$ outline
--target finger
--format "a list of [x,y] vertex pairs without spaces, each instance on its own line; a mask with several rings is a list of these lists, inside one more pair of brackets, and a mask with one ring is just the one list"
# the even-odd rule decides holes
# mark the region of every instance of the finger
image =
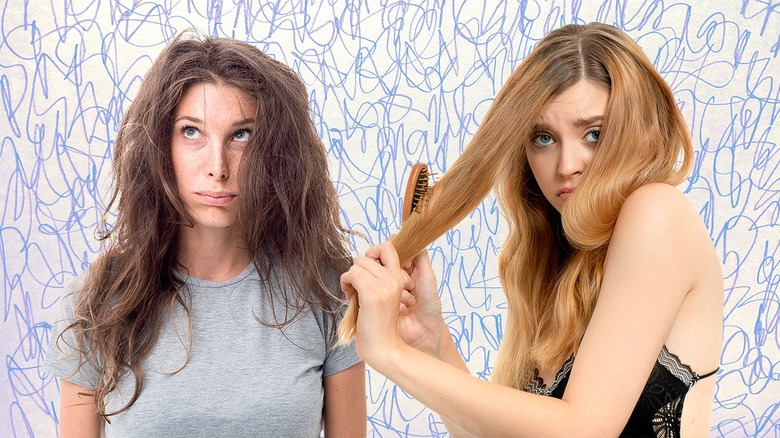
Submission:
[[397,272],[401,270],[400,263],[397,252],[394,246],[391,242],[387,241],[379,246],[380,253],[379,254],[379,259],[383,266],[394,272]]
[[389,270],[383,266],[381,264],[379,261],[374,259],[369,256],[361,256],[355,259],[352,269],[361,269],[372,275],[377,278],[381,278],[389,274]]
[[350,298],[352,294],[356,293],[356,291],[352,285],[352,278],[349,270],[340,276],[340,286],[342,291],[346,294],[347,298]]
[[[353,265],[349,270],[340,276],[340,285],[345,294],[350,295],[354,293],[359,294],[361,290],[371,286],[371,281],[376,278],[376,277],[365,269],[357,265]],[[378,266],[380,265],[376,262],[370,261],[370,264]]]
[[414,290],[415,286],[414,282],[410,275],[406,271],[402,270],[403,271],[400,271],[403,277],[403,288],[406,290],[410,291]]
[[[413,267],[413,259],[409,259],[411,260],[408,260],[402,264],[402,269],[403,269],[408,272],[406,273],[411,272],[411,271]],[[396,235],[397,234],[391,234],[390,237],[389,242],[393,242],[392,241]]]
[[381,243],[383,244],[376,245],[371,247],[366,251],[365,256],[369,257],[375,260],[379,260],[381,251],[381,247],[385,242]]
[[[397,287],[394,291],[386,288],[390,283],[386,280],[380,279],[363,269],[357,268],[353,266],[346,277],[342,279],[342,284],[345,290],[345,294],[351,291],[354,295],[362,297],[365,295],[369,297],[378,298],[393,299],[392,296],[396,297],[400,295],[401,288],[400,284],[396,283]],[[385,292],[398,292],[396,293],[389,294]]]
[[407,290],[403,290],[402,292],[401,299],[401,303],[406,306],[409,307],[413,307],[416,302],[416,298]]
[[423,274],[433,273],[430,257],[427,250],[423,250],[423,251],[413,258],[413,262],[414,268]]
[[[364,257],[369,260],[375,260],[377,261],[391,272],[396,273],[400,272],[400,262],[395,247],[388,241],[371,248],[367,251]],[[370,272],[380,276],[379,272],[380,272],[366,264],[360,262],[360,265]],[[360,258],[355,260],[357,263]]]

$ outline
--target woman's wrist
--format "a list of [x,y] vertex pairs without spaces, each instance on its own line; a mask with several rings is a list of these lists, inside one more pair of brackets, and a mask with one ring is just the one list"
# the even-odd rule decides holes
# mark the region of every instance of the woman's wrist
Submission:
[[361,354],[361,358],[373,369],[385,376],[389,378],[388,372],[392,373],[394,369],[394,364],[399,362],[398,356],[403,355],[403,348],[407,347],[404,343],[400,341],[396,343],[390,343],[382,348],[379,348],[370,354],[365,355]]
[[443,361],[457,368],[470,373],[470,371],[466,365],[464,360],[454,341],[448,331],[448,336],[444,339],[443,339],[439,349],[438,358]]
[[450,334],[449,329],[444,320],[440,320],[429,332],[429,335],[424,337],[421,341],[410,346],[437,359],[444,361],[449,362],[447,359],[451,356],[453,351],[459,355]]

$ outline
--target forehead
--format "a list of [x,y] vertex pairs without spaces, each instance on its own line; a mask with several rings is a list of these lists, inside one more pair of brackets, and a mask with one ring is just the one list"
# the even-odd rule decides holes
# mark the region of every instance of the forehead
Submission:
[[195,114],[205,116],[222,116],[226,117],[235,116],[248,117],[253,115],[256,102],[249,94],[238,88],[230,85],[210,83],[198,83],[189,87],[182,96],[176,109],[177,116],[185,114]]
[[606,108],[609,97],[609,91],[602,84],[587,80],[583,80],[571,86],[550,100],[545,106],[539,118],[539,122],[548,123],[569,121],[569,122],[580,119],[590,119],[598,116],[602,116],[606,112]]

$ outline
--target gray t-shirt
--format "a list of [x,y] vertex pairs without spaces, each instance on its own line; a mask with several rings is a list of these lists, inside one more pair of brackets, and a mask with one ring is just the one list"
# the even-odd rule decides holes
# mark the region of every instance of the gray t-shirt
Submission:
[[[166,321],[156,345],[144,363],[145,383],[139,398],[129,410],[111,417],[106,429],[106,437],[211,437],[220,436],[243,437],[319,437],[322,429],[323,389],[322,378],[342,371],[359,362],[354,346],[332,347],[330,320],[321,310],[306,312],[281,330],[263,325],[257,321],[275,321],[271,303],[254,265],[250,264],[242,273],[230,280],[220,283],[193,278],[187,280],[191,301],[192,347],[185,365],[188,336],[187,319],[181,306],[176,306],[175,316]],[[80,282],[76,281],[60,303],[60,316],[55,324],[45,362],[45,371],[58,377],[88,388],[94,388],[97,374],[87,366],[79,366],[79,358],[66,344],[75,345],[71,329],[65,333],[66,342],[54,343],[72,315],[73,292]],[[130,376],[121,380],[119,390],[108,395],[107,412],[123,407],[133,394],[134,379]],[[285,314],[284,301],[279,297],[273,301],[277,316]]]

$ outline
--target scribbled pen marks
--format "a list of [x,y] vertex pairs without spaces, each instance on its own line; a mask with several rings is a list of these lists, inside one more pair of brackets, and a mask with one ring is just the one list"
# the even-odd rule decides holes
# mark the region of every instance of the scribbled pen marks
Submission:
[[[0,437],[54,436],[57,420],[58,382],[41,370],[59,297],[68,283],[85,269],[100,250],[94,236],[110,181],[112,142],[119,122],[156,54],[182,29],[194,25],[208,34],[245,40],[294,67],[309,87],[313,121],[327,147],[346,225],[378,243],[399,228],[402,189],[411,163],[421,161],[443,174],[468,143],[506,77],[547,31],[566,23],[600,21],[620,26],[638,40],[672,88],[688,121],[696,148],[695,169],[682,188],[700,212],[723,261],[725,296],[725,338],[713,418],[713,436],[774,436],[780,426],[780,344],[778,340],[780,265],[780,135],[775,127],[780,111],[780,4],[771,0],[745,0],[726,5],[639,0],[491,2],[481,1],[359,2],[140,2],[96,0],[89,2],[8,2],[0,8],[0,157],[2,290],[0,338],[5,374],[0,383]],[[448,324],[460,350],[477,376],[488,379],[503,332],[505,302],[495,268],[505,225],[492,196],[457,227],[431,246]],[[369,436],[445,436],[439,417],[372,370],[368,374]]]

